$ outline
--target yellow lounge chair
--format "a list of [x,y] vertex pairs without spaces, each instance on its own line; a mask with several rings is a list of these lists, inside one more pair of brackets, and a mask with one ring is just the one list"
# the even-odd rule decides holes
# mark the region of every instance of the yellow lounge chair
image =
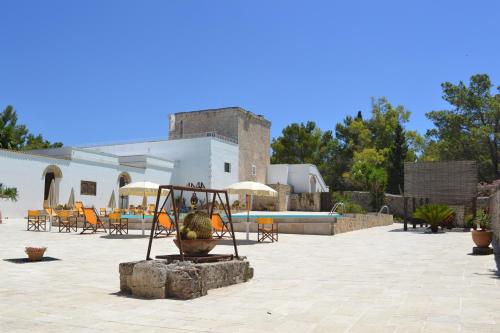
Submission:
[[278,227],[276,223],[276,229],[274,222],[272,218],[257,218],[256,221],[258,225],[258,242],[261,242],[265,240],[265,239],[269,239],[271,242],[278,241]]
[[46,226],[47,218],[46,216],[41,214],[42,213],[38,210],[28,210],[27,225],[27,230],[30,231],[41,231],[41,228],[44,232],[46,230]]

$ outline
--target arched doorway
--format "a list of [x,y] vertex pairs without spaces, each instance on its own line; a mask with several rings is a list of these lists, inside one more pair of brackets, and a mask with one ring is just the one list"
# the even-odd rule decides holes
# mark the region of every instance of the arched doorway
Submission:
[[55,165],[50,165],[46,167],[42,175],[44,181],[43,204],[43,208],[47,208],[49,205],[48,201],[52,182],[54,185],[53,193],[54,195],[54,200],[57,204],[59,201],[59,187],[62,176],[62,173],[59,167]]
[[316,177],[313,175],[311,175],[310,178],[310,192],[313,193],[317,191],[316,186]]
[[[118,179],[118,183],[119,187],[120,188],[130,183],[131,183],[131,179],[130,175],[126,172],[124,172],[119,175]],[[127,196],[120,196],[119,203],[119,207],[120,209],[124,209],[128,208],[129,204],[129,197]]]

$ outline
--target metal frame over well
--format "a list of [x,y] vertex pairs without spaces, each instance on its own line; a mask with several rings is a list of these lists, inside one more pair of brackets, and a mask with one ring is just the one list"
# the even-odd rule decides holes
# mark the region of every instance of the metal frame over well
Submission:
[[[211,218],[214,213],[214,206],[217,199],[218,198],[228,220],[230,227],[230,232],[233,242],[235,256],[238,257],[238,251],[234,231],[228,193],[224,190],[213,189],[209,189],[202,187],[178,186],[172,185],[160,185],[158,191],[156,201],[156,205],[150,234],[146,260],[151,260],[150,256],[153,239],[156,226],[158,223],[158,217],[160,212],[165,209],[169,215],[173,213],[173,218],[176,230],[176,236],[179,241],[179,248],[180,260],[184,262],[183,242],[180,236],[179,221],[180,223],[180,207],[177,207],[176,194],[179,193],[179,198],[183,197],[184,192],[205,193],[206,202],[206,210],[210,217]],[[168,190],[168,193],[160,206],[161,195],[163,190]],[[171,209],[170,211],[166,209],[167,203],[170,199]],[[212,195],[211,201],[209,203],[209,195]]]

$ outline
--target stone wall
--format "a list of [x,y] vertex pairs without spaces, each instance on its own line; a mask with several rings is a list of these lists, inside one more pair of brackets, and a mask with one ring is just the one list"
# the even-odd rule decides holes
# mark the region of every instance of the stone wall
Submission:
[[[389,212],[395,216],[404,217],[404,197],[400,195],[385,194],[386,205],[389,207]],[[371,204],[371,197],[369,192],[359,191],[346,191],[343,193],[349,195],[352,202],[359,204],[364,209],[369,212],[373,211]],[[463,205],[447,205],[455,211],[456,215],[456,222],[458,226],[463,226],[464,216],[472,211],[472,203],[470,202]],[[410,215],[417,207],[425,204],[425,199],[416,199],[408,198],[408,211]],[[487,208],[488,204],[488,197],[479,197],[477,200],[477,208]]]
[[[319,221],[318,217],[310,219],[304,218],[298,220],[275,218],[279,234],[296,234],[319,235],[330,235],[368,228],[393,224],[393,216],[389,214],[349,214],[340,218],[334,218],[334,217]],[[246,232],[246,223],[242,222],[233,223],[235,232]],[[257,224],[252,221],[249,226],[250,233],[257,233]]]
[[[270,131],[271,123],[262,116],[257,115],[238,107],[225,108],[195,111],[191,112],[181,112],[170,116],[170,127],[169,138],[174,139],[186,137],[207,132],[214,132],[219,135],[226,137],[238,143],[239,147],[239,181],[250,180],[265,183],[267,175],[267,167],[270,162],[269,148],[270,146]],[[255,166],[256,175],[253,175],[253,166]]]
[[120,289],[122,293],[131,295],[135,297],[158,299],[169,298],[186,299],[190,299],[206,295],[208,290],[245,282],[253,277],[253,270],[248,261],[243,258],[211,263],[196,264],[189,262],[172,262],[165,260],[149,260],[121,263],[119,264],[120,282]]
[[[266,184],[267,179],[267,167],[270,163],[270,129],[271,123],[261,116],[257,116],[252,113],[245,111],[238,113],[238,133],[239,155],[239,173],[240,181],[250,180]],[[253,174],[253,166],[255,166],[255,174]]]
[[387,214],[350,214],[338,219],[334,226],[334,234],[344,233],[357,230],[369,228],[389,225],[393,223],[393,215]]
[[292,187],[288,185],[278,184],[267,184],[272,188],[278,192],[278,197],[261,197],[255,196],[253,199],[253,203],[252,210],[265,211],[267,210],[272,211],[287,211],[288,209],[287,205],[288,201],[287,199],[292,191]]
[[289,195],[289,210],[294,211],[313,211],[317,212],[321,211],[321,192],[316,192],[314,193],[297,193]]

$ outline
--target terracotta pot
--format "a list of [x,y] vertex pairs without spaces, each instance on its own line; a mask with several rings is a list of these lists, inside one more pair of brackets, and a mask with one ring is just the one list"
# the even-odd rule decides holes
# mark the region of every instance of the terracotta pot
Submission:
[[489,247],[490,243],[491,243],[493,234],[492,231],[474,230],[472,232],[472,238],[477,247]]
[[[194,240],[182,240],[183,251],[185,255],[192,256],[199,256],[206,255],[217,245],[218,239],[196,239]],[[173,239],[174,242],[179,249],[179,244],[177,239]]]
[[35,247],[25,247],[25,251],[30,261],[38,261],[42,260],[44,254],[47,248],[45,247],[39,247],[41,248]]

